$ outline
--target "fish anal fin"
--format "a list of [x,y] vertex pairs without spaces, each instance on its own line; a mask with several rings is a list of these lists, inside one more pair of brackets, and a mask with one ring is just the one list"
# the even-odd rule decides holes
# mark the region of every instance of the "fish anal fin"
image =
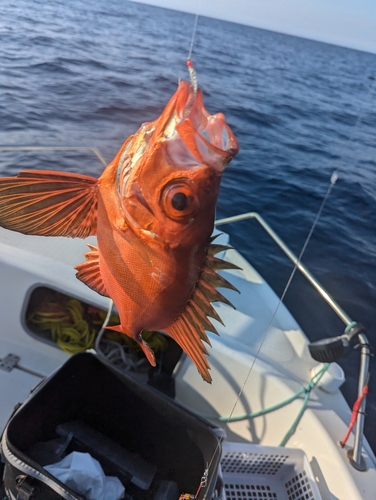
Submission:
[[64,236],[85,238],[90,235],[95,235],[97,226],[97,191],[98,183],[97,179],[79,174],[55,172],[56,171],[29,170],[31,171],[21,171],[16,177],[6,178],[0,178],[0,226],[12,230],[27,234],[49,236]]
[[89,244],[90,252],[85,253],[86,262],[80,264],[75,267],[76,271],[77,269],[76,277],[90,288],[92,289],[101,295],[109,297],[109,295],[101,277],[99,263],[99,255],[97,247]]

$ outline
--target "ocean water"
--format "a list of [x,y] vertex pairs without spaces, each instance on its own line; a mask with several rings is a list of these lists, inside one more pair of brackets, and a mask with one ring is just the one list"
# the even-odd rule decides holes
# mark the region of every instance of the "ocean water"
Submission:
[[[371,343],[376,344],[376,79],[376,55],[361,52],[206,18],[199,18],[192,56],[208,110],[224,112],[240,143],[241,151],[228,167],[223,179],[217,210],[218,218],[250,211],[258,211],[296,254],[300,253],[330,184],[331,175],[337,169],[339,177],[331,192],[303,258],[305,264],[352,318],[366,326]],[[3,0],[0,5],[0,146],[90,146],[98,148],[108,161],[114,156],[123,140],[144,122],[156,118],[175,89],[179,78],[187,78],[186,62],[194,23],[194,16],[120,0],[66,0],[47,3],[42,0]],[[248,221],[226,228],[234,245],[269,282],[279,295],[283,292],[293,266],[254,222]],[[344,326],[298,274],[286,295],[285,302],[312,340],[342,334]],[[20,168],[53,168],[99,176],[103,167],[92,154],[73,152],[0,152],[0,175],[15,175]],[[351,406],[356,397],[359,351],[341,362],[348,376],[343,391]],[[367,410],[367,436],[376,450],[376,437],[373,423],[376,418],[376,371],[373,363]]]

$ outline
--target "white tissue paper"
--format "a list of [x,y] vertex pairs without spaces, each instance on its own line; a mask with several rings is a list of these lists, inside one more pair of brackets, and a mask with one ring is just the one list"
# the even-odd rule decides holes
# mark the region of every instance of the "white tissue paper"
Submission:
[[73,490],[78,493],[86,496],[87,500],[119,500],[124,497],[125,490],[122,484],[118,478],[114,476],[106,476],[99,462],[88,453],[72,452],[59,462],[44,467],[47,471]]

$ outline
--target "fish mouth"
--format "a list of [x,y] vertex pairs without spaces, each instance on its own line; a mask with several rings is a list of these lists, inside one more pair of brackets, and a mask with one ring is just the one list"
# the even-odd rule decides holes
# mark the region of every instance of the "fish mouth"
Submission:
[[223,113],[219,113],[212,115],[205,109],[203,101],[203,94],[201,89],[194,89],[189,82],[181,81],[178,88],[176,95],[175,105],[169,119],[164,128],[164,138],[172,140],[178,134],[191,154],[202,161],[206,164],[214,167],[218,172],[222,172],[228,163],[239,151],[239,145],[232,131],[225,121],[225,117]]
[[238,153],[239,145],[232,131],[225,121],[224,113],[219,113],[212,115],[205,109],[203,102],[203,94],[201,89],[195,88],[188,81],[181,81],[176,92],[167,104],[161,116],[154,121],[145,123],[141,126],[137,133],[128,140],[119,154],[119,158],[117,162],[116,179],[117,190],[121,200],[127,190],[128,182],[135,167],[146,151],[153,151],[157,142],[165,143],[165,150],[170,159],[171,164],[179,165],[187,169],[194,169],[204,165],[214,168],[217,173],[221,174],[228,163]]

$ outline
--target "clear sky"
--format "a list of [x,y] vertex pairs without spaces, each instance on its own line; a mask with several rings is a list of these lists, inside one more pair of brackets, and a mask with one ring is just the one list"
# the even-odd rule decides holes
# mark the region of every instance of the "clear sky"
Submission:
[[169,8],[257,27],[335,44],[343,46],[376,53],[376,0],[135,0],[142,3]]

